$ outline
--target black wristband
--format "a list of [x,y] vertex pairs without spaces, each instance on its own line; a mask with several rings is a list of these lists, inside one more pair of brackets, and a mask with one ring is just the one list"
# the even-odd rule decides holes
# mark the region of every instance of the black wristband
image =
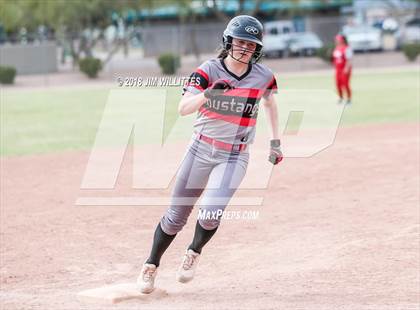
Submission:
[[281,143],[280,144],[280,139],[273,139],[271,140],[270,141],[270,145],[272,148],[276,148],[280,147]]

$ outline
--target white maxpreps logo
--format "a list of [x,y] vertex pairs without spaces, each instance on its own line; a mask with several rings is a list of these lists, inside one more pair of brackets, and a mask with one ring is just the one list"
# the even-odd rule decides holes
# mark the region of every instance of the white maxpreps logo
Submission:
[[245,31],[246,31],[251,34],[255,35],[259,33],[259,31],[256,27],[252,26],[247,26],[246,28],[245,26]]

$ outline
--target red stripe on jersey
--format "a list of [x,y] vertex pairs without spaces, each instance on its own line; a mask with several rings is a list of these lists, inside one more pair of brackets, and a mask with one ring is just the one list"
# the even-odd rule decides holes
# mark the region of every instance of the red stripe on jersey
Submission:
[[268,85],[264,93],[264,97],[267,98],[272,94],[277,92],[278,89],[276,81],[274,74]]
[[258,99],[262,97],[264,93],[264,90],[259,89],[247,88],[236,88],[227,91],[223,93],[223,95],[230,96]]
[[201,69],[197,69],[196,72],[203,76],[207,81],[207,82],[209,81],[209,77],[208,77],[207,73],[206,73],[202,70]]
[[213,119],[217,119],[221,120],[240,125],[241,126],[255,126],[256,122],[256,119],[251,118],[247,118],[231,115],[226,115],[220,114],[214,111],[209,110],[204,107],[200,107],[199,112],[208,117]]
[[276,84],[275,84],[270,87],[266,89],[269,91],[279,90],[278,89],[278,88]]
[[269,89],[273,88],[274,85],[275,89],[277,89],[276,80],[275,81],[275,77],[273,74],[273,76],[269,83],[267,87],[267,89]]

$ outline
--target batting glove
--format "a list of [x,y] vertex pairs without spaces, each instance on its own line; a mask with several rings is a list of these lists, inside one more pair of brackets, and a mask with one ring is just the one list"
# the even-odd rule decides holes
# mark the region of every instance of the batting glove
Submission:
[[274,139],[270,141],[270,152],[269,159],[268,159],[273,165],[277,165],[279,163],[283,160],[283,155],[280,148],[280,140],[278,139]]
[[222,89],[223,90],[225,91],[228,90],[233,89],[233,88],[229,83],[228,81],[222,79],[218,79],[208,88],[204,91],[204,96],[207,98],[211,98],[218,94],[220,94]]

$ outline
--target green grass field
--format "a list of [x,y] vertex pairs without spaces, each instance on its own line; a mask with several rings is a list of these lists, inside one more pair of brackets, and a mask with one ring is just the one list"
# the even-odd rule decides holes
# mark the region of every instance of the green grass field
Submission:
[[[110,89],[79,89],[75,88],[70,90],[16,90],[10,89],[1,91],[1,156],[7,156],[44,153],[72,150],[88,150],[92,147]],[[342,126],[351,126],[357,124],[403,122],[414,122],[419,120],[419,88],[420,82],[419,71],[413,71],[354,74],[352,81],[354,105],[345,110],[342,120]],[[279,89],[323,89],[334,90],[334,83],[331,75],[306,75],[304,76],[278,77]],[[166,134],[177,117],[176,109],[181,90],[172,88],[169,92],[165,118],[165,128]],[[264,123],[264,117],[259,116],[259,121]]]

